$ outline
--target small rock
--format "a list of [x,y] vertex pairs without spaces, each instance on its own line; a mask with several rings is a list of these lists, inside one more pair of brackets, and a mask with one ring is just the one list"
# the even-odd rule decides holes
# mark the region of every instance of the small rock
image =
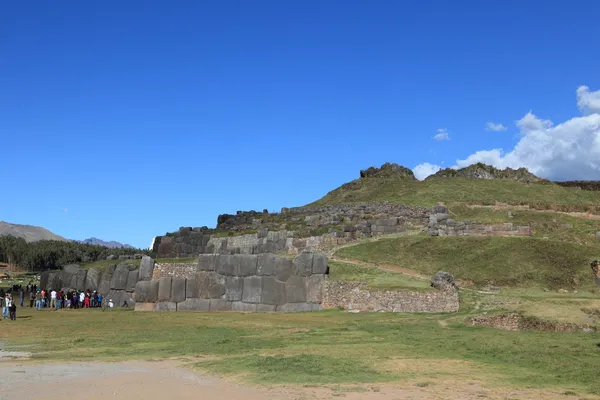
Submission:
[[499,292],[500,291],[500,287],[497,287],[493,286],[492,288],[491,286],[489,290],[491,291],[495,291]]
[[564,289],[560,289],[559,288],[558,293],[566,294],[564,293],[570,293],[566,290]]
[[351,313],[360,313],[360,310],[354,309],[353,310],[349,310],[346,312]]
[[435,288],[439,290],[457,290],[458,288],[455,282],[454,278],[450,273],[446,272],[440,271],[431,278],[431,282],[430,286]]
[[508,211],[508,218],[513,218],[513,213],[510,211]]
[[547,288],[542,289],[545,291],[543,292],[549,292],[551,291]]

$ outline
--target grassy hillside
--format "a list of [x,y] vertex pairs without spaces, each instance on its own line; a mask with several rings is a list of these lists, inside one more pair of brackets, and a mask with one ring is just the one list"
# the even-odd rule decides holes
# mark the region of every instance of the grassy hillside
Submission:
[[34,242],[44,240],[49,240],[66,241],[68,240],[42,227],[27,225],[13,224],[1,221],[0,222],[0,235],[8,235],[23,239],[27,242]]
[[600,244],[585,246],[551,240],[528,238],[488,237],[429,237],[419,236],[388,239],[364,243],[339,250],[337,255],[343,258],[359,260],[374,263],[395,265],[414,270],[427,275],[432,275],[439,271],[451,272],[457,279],[473,281],[477,285],[485,285],[492,281],[495,285],[518,287],[536,286],[556,289],[567,288],[592,287],[592,277],[589,262],[600,254]]
[[386,179],[375,177],[357,179],[330,192],[323,198],[311,204],[311,206],[321,206],[331,204],[362,202],[375,202],[388,201],[394,203],[413,205],[432,206],[441,202],[451,205],[458,203],[492,205],[498,202],[507,204],[528,205],[543,209],[557,209],[563,211],[586,211],[590,209],[600,210],[600,200],[596,192],[579,190],[574,188],[561,187],[555,184],[526,184],[510,180],[492,179],[444,178],[433,179],[426,181],[418,181],[394,179]]

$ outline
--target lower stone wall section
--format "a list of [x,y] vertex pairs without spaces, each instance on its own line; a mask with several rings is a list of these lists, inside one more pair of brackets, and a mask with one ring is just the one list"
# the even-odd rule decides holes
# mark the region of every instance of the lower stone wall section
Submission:
[[344,282],[326,281],[323,285],[323,299],[321,304],[325,308],[332,308],[341,307],[345,309],[376,312],[380,311],[389,312],[420,312],[424,313],[455,312],[459,311],[459,300],[458,291],[441,291],[435,290],[419,292],[413,291],[373,291],[367,290],[367,283],[357,282]]

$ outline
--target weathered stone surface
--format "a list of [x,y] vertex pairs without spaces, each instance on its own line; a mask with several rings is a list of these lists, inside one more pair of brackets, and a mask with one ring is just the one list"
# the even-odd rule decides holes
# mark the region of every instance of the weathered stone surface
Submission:
[[266,276],[274,276],[276,273],[277,262],[278,258],[271,254],[261,254],[258,256],[257,269],[257,275]]
[[139,273],[138,278],[139,280],[148,281],[152,279],[153,272],[154,270],[154,266],[155,262],[154,261],[151,257],[147,256],[144,255],[140,263]]
[[243,290],[242,297],[242,301],[246,303],[261,303],[262,287],[262,282],[263,278],[256,276],[244,278]]
[[215,271],[216,267],[218,266],[219,260],[220,257],[218,255],[208,254],[202,254],[199,256],[198,269],[200,271]]
[[[70,286],[72,279],[76,276],[80,269],[80,266],[76,264],[71,264],[63,267],[62,278],[63,283],[66,285]],[[76,279],[74,282],[76,283]]]
[[123,290],[113,290],[111,289],[107,295],[107,299],[105,300],[111,301],[111,299],[115,307],[119,307],[122,305],[122,301],[121,301]]
[[49,277],[49,272],[47,271],[43,272],[42,272],[40,276],[40,288],[43,289],[47,289],[48,285]]
[[292,260],[283,258],[279,258],[277,261],[276,270],[276,278],[280,281],[285,282],[289,280],[292,275],[293,271],[293,264]]
[[129,273],[129,267],[125,264],[119,264],[115,270],[110,283],[110,288],[116,290],[125,290]]
[[136,285],[135,292],[135,297],[136,303],[154,303],[158,301],[159,281],[138,281]]
[[106,267],[105,272],[106,273],[112,276],[116,270],[117,264],[110,264]]
[[85,286],[85,282],[87,273],[87,269],[81,269],[77,272],[76,277],[76,284],[75,288],[78,290],[82,291],[87,289]]
[[187,298],[186,300],[177,304],[177,311],[189,311],[204,312],[208,312],[210,307],[210,300],[206,299],[192,298]]
[[449,215],[446,213],[438,213],[434,215],[438,223],[440,223],[444,222],[449,219]]
[[100,276],[100,281],[98,285],[98,293],[104,296],[106,296],[110,290],[110,284],[112,279],[112,275],[106,272],[105,272]]
[[439,290],[453,290],[453,291],[458,289],[455,282],[454,277],[450,273],[441,271],[435,274],[431,279],[431,286]]
[[86,289],[89,289],[93,291],[97,291],[99,286],[101,274],[99,271],[93,268],[89,268],[91,269],[88,269],[84,285]]
[[227,276],[236,276],[236,270],[235,259],[233,255],[220,255],[218,265],[215,271],[219,274]]
[[225,311],[231,311],[232,309],[232,303],[226,300],[222,299],[211,299],[210,302],[210,311],[212,312]]
[[302,276],[308,276],[312,273],[313,253],[311,252],[303,252],[296,257],[293,262],[293,275]]
[[192,278],[190,278],[186,279],[186,298],[200,298],[199,291],[199,280],[200,278],[198,274]]
[[129,271],[125,290],[130,292],[135,290],[139,275],[139,270],[135,270],[133,271]]
[[155,311],[177,311],[177,304],[169,301],[163,301],[155,303]]
[[595,235],[597,239],[600,239],[600,231],[598,233],[597,231]]
[[260,302],[264,304],[273,305],[281,305],[286,303],[286,294],[285,283],[276,280],[276,278],[271,276],[264,276],[262,282],[262,291],[261,298]]
[[242,299],[244,278],[234,277],[226,277],[225,285],[226,291],[225,296],[226,300],[231,301],[241,301]]
[[159,283],[158,294],[158,301],[161,302],[169,302],[171,298],[171,294],[172,278],[170,277],[163,277],[158,281]]
[[306,301],[309,303],[321,303],[322,299],[324,275],[312,275],[306,278]]
[[303,303],[307,301],[306,294],[306,278],[299,276],[293,276],[285,283],[286,301],[288,303]]
[[119,307],[123,307],[125,302],[126,302],[128,307],[130,308],[135,306],[135,302],[134,295],[132,292],[121,291],[121,295]]
[[328,272],[327,260],[324,254],[320,253],[314,253],[313,255],[312,270],[312,274],[327,274]]
[[136,302],[135,305],[135,311],[155,311],[155,303],[144,303]]
[[275,312],[277,307],[276,305],[262,304],[257,304],[256,307],[256,311],[259,312]]
[[171,291],[171,302],[179,303],[185,301],[186,297],[186,278],[172,278]]
[[257,308],[257,304],[253,304],[241,302],[232,302],[231,305],[231,310],[237,312],[256,312]]
[[49,273],[47,286],[47,290],[60,290],[62,287],[62,278],[61,280],[62,273],[58,271],[53,271]]
[[277,307],[277,311],[286,313],[289,312],[305,312],[322,310],[323,308],[318,304],[300,303],[288,303]]
[[253,276],[257,274],[257,268],[258,256],[254,255],[240,255],[242,254],[234,256],[236,267],[237,265],[237,276],[244,277],[249,276]]

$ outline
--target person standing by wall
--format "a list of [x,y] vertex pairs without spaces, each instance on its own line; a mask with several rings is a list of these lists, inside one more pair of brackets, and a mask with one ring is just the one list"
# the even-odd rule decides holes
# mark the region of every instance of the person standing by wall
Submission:
[[16,320],[16,304],[13,300],[12,302],[9,309],[10,319],[11,320],[13,321]]
[[32,308],[34,307],[35,295],[36,294],[32,291],[30,291],[29,294],[29,301],[30,299],[29,307]]
[[54,290],[52,290],[50,294],[51,298],[50,303],[50,308],[57,308],[57,292]]
[[36,293],[36,310],[39,311],[42,307],[43,306],[42,301],[42,295],[40,291],[38,290]]
[[23,288],[21,288],[20,293],[20,306],[23,307],[24,300],[25,294],[25,292]]
[[2,309],[2,317],[3,319],[7,319],[9,316],[10,297],[7,293],[4,298],[4,301]]

